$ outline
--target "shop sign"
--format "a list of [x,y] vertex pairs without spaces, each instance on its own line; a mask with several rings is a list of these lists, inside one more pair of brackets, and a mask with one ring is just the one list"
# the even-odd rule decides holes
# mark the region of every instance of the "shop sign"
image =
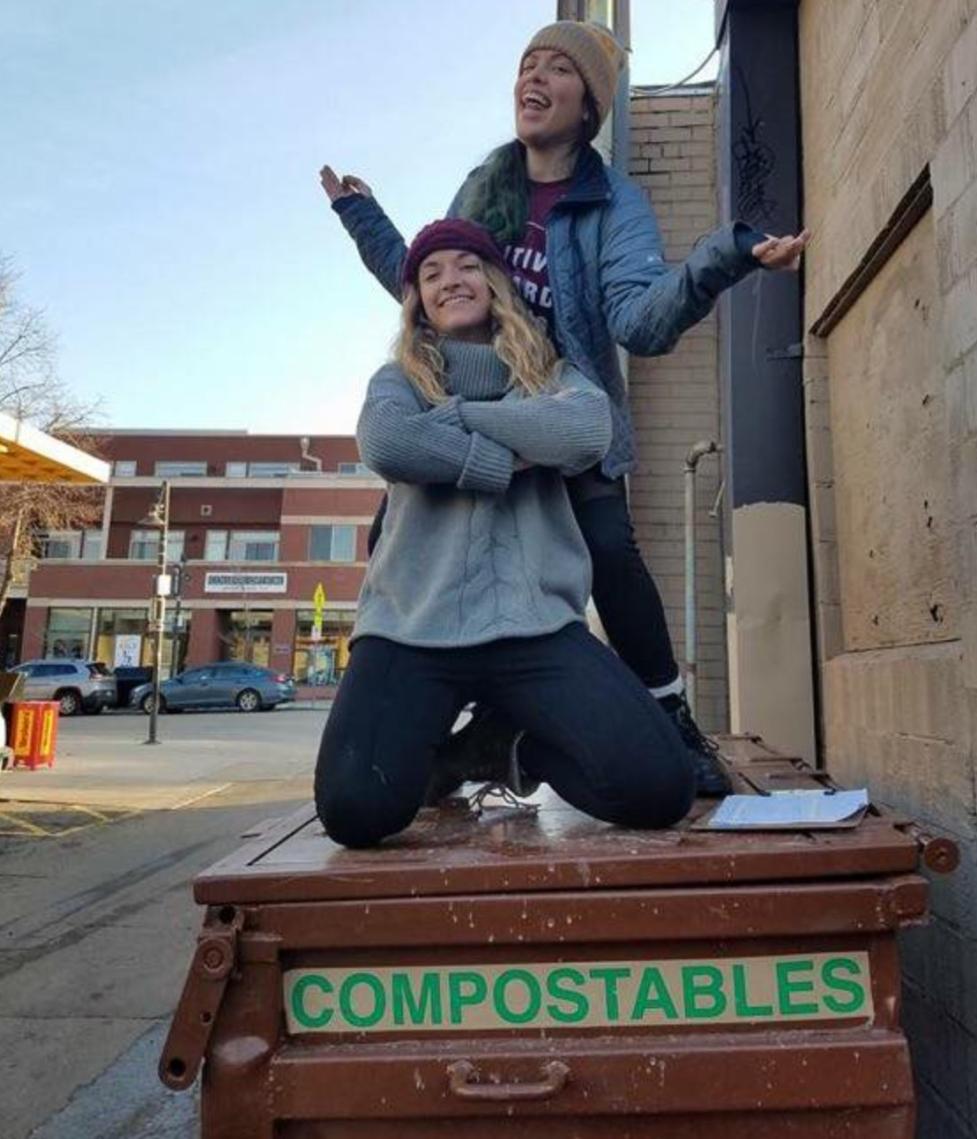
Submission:
[[204,593],[285,593],[287,588],[287,572],[235,572],[209,572],[205,574]]
[[289,1033],[507,1031],[519,1026],[527,1029],[668,1027],[690,1025],[818,1021],[844,1019],[871,1020],[873,1012],[869,959],[866,952],[682,960],[618,961],[425,966],[295,969],[284,973],[284,1003]]

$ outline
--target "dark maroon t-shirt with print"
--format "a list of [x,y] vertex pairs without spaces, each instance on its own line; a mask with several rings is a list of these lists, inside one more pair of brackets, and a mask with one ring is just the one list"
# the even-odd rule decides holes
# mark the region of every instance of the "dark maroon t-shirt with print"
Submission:
[[530,309],[545,319],[549,333],[553,335],[554,315],[547,263],[545,221],[551,209],[565,194],[569,186],[568,180],[546,183],[530,182],[529,216],[521,242],[505,246],[505,259],[518,290]]

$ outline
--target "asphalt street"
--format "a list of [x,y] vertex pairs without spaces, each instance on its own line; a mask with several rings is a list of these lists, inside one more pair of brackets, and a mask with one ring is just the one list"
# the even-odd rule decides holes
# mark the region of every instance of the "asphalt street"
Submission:
[[241,834],[310,800],[316,748],[328,709],[287,707],[268,714],[202,713],[160,717],[160,744],[145,745],[147,718],[128,712],[60,721],[57,759],[52,769],[5,771],[0,776],[0,1078],[4,1139],[190,1139],[197,1135],[195,1092],[173,1095],[155,1077],[158,1054],[191,957],[200,915],[190,893],[193,876],[240,845]]

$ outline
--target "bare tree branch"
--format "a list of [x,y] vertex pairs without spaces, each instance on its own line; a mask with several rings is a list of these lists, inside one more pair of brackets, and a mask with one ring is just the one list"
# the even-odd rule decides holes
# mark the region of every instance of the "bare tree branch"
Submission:
[[[31,423],[88,452],[98,453],[100,439],[86,430],[100,417],[99,401],[84,401],[75,396],[55,371],[56,341],[39,310],[26,307],[16,298],[15,287],[18,276],[10,259],[0,255],[0,411]],[[27,565],[37,553],[38,537],[46,531],[77,530],[92,526],[100,520],[104,495],[103,489],[59,484],[18,483],[0,482],[0,614],[10,593],[17,567]]]

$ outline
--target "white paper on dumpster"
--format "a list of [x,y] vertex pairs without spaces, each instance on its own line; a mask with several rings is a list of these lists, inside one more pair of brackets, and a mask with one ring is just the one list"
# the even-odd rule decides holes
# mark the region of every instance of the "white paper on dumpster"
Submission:
[[853,826],[859,822],[869,805],[867,789],[851,790],[799,789],[773,792],[767,795],[728,795],[701,825],[707,829],[758,829],[787,828],[806,829],[812,827]]

